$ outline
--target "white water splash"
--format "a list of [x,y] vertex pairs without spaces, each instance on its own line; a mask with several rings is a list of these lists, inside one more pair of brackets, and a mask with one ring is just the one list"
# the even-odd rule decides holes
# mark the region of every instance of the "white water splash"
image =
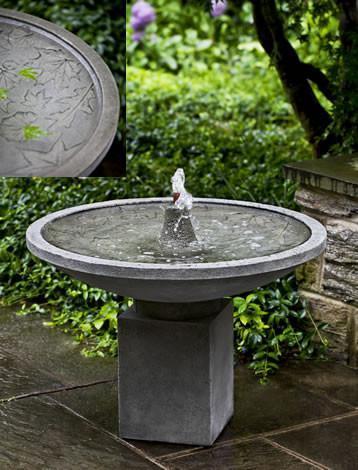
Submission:
[[172,190],[174,194],[179,194],[178,200],[176,198],[175,205],[180,209],[186,209],[191,210],[193,203],[193,199],[191,193],[187,192],[184,186],[185,182],[185,176],[183,168],[178,168],[175,173],[171,179],[172,185]]

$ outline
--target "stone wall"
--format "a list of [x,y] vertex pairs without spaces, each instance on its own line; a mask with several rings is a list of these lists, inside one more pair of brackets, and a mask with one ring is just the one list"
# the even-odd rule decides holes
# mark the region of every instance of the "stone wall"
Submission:
[[[328,322],[327,336],[330,342],[329,353],[333,357],[354,367],[358,367],[358,198],[353,190],[355,180],[354,167],[351,171],[350,181],[352,184],[348,196],[343,185],[339,186],[335,183],[339,175],[324,171],[324,162],[320,163],[325,180],[324,190],[316,174],[321,170],[315,166],[314,177],[306,178],[312,169],[307,161],[286,168],[287,176],[300,182],[299,188],[296,192],[295,198],[302,211],[318,220],[327,228],[327,247],[323,255],[298,269],[297,274],[302,296],[308,301],[314,318]],[[329,177],[333,180],[330,187],[327,183]]]

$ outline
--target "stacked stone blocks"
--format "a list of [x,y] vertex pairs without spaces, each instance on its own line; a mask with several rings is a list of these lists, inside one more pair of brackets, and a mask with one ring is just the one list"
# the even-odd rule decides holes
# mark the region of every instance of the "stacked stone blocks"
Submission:
[[[318,258],[304,265],[297,270],[297,276],[302,296],[307,300],[314,318],[328,323],[327,335],[329,340],[329,354],[335,358],[353,367],[358,367],[358,177],[356,186],[354,182],[355,178],[354,166],[352,166],[349,186],[345,185],[346,181],[341,181],[341,185],[337,184],[338,174],[328,178],[329,174],[325,168],[326,163],[323,161],[314,167],[314,178],[310,172],[310,163],[306,162],[291,165],[286,168],[286,173],[289,178],[294,179],[300,183],[295,195],[295,199],[302,211],[318,220],[327,228],[327,247],[325,253]],[[317,170],[320,164],[323,175],[322,179],[317,177]],[[347,164],[347,160],[342,158],[341,165]]]

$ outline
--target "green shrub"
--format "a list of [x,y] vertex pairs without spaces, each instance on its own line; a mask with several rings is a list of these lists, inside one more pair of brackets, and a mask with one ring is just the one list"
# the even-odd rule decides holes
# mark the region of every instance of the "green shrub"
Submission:
[[181,74],[175,76],[166,73],[146,71],[128,66],[127,103],[127,155],[130,174],[136,175],[148,194],[160,194],[169,192],[170,177],[177,167],[183,167],[187,175],[188,187],[194,195],[253,200],[293,207],[293,197],[294,185],[283,180],[282,167],[284,163],[305,158],[310,155],[302,131],[280,92],[280,86],[273,76],[258,72],[255,76],[244,70],[234,77],[224,71],[217,75],[205,73],[191,77]]
[[[156,21],[150,25],[143,40],[139,44],[132,41],[132,30],[128,21],[126,30],[127,38],[127,56],[129,65],[140,67],[149,70],[155,70],[175,72],[185,70],[190,74],[202,71],[219,69],[222,65],[234,68],[238,64],[245,60],[245,52],[248,48],[256,53],[256,58],[264,59],[268,66],[268,62],[259,43],[252,38],[251,12],[250,5],[245,5],[242,11],[234,7],[234,2],[231,3],[231,16],[226,15],[213,19],[210,14],[210,1],[204,2],[198,5],[193,2],[186,2],[185,6],[179,0],[151,0],[151,4],[155,7],[157,15]],[[127,3],[127,19],[130,19],[130,4]]]

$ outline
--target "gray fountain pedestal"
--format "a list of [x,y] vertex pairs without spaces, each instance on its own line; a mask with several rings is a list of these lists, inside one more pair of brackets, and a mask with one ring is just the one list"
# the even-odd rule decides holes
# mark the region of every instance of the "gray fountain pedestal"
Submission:
[[[218,436],[233,414],[233,345],[232,306],[231,302],[214,301],[195,304],[171,304],[149,303],[137,301],[131,309],[118,317],[118,335],[120,348],[119,363],[119,435],[129,438],[187,444],[211,445]],[[164,314],[170,311],[176,319]]]
[[100,288],[136,299],[132,308],[119,315],[119,431],[120,437],[199,445],[212,445],[233,413],[233,343],[232,304],[227,298],[266,284],[291,271],[301,264],[319,255],[325,247],[326,232],[320,223],[305,215],[285,209],[261,204],[215,199],[194,199],[192,213],[200,226],[195,235],[202,236],[206,242],[189,250],[182,249],[169,251],[160,246],[159,239],[163,227],[164,209],[171,199],[152,198],[114,201],[76,207],[50,214],[32,224],[27,231],[27,245],[31,252],[79,280]]

